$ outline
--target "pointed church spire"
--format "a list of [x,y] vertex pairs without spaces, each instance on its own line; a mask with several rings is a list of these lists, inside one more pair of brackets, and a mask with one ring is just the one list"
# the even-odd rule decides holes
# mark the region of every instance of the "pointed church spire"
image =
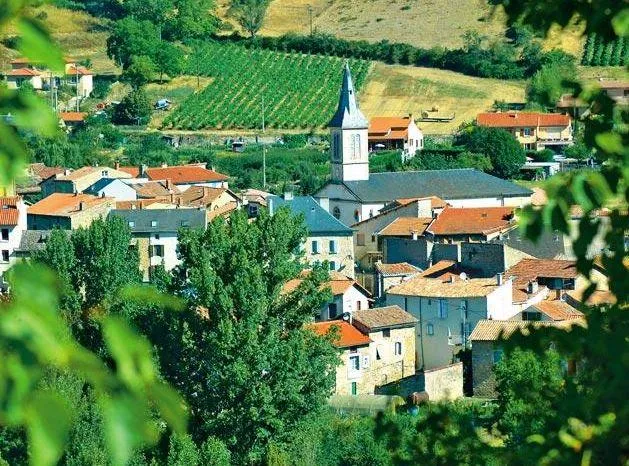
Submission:
[[344,69],[342,87],[339,99],[338,107],[336,112],[328,126],[331,127],[346,129],[359,129],[368,128],[369,124],[367,120],[358,107],[350,70],[348,62],[346,60]]

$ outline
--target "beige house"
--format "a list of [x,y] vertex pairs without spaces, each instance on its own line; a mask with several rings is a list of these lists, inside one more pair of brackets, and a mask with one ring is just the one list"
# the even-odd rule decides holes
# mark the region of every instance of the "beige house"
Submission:
[[477,116],[476,122],[478,126],[501,128],[511,133],[526,150],[542,150],[548,147],[555,146],[561,147],[573,144],[572,118],[566,114],[562,114],[527,112],[500,112],[496,113],[482,113]]
[[421,273],[421,270],[413,265],[406,262],[387,264],[380,262],[375,263],[374,280],[374,296],[378,298],[382,297],[389,288],[400,284]]
[[89,96],[93,90],[93,73],[85,67],[77,64],[75,60],[65,59],[65,67],[63,75],[58,75],[43,67],[31,63],[28,59],[22,58],[11,60],[11,69],[7,74],[7,84],[10,89],[16,89],[26,82],[30,83],[34,89],[39,90],[50,89],[51,84],[55,87],[65,84],[76,88],[76,95],[84,98]]
[[431,369],[448,365],[454,361],[454,357],[467,343],[468,338],[476,323],[483,319],[497,319],[506,320],[514,316],[512,301],[512,283],[499,275],[494,278],[460,278],[452,276],[445,279],[416,276],[404,283],[389,289],[386,293],[386,305],[397,305],[419,319],[416,328],[416,361],[418,369]]
[[336,371],[335,395],[373,395],[377,387],[390,383],[415,374],[414,317],[397,307],[388,307],[357,312],[352,322],[342,320],[314,323],[310,328],[319,336],[334,335],[333,342],[340,351],[341,362]]
[[61,174],[57,174],[43,181],[40,186],[41,186],[42,195],[45,197],[53,193],[81,193],[101,179],[128,179],[132,177],[128,173],[105,166],[87,166],[73,171],[67,170]]
[[48,230],[56,228],[71,230],[81,227],[88,227],[96,218],[106,217],[111,210],[115,208],[116,202],[114,198],[93,196],[88,194],[53,193],[28,208],[27,220],[28,230]]

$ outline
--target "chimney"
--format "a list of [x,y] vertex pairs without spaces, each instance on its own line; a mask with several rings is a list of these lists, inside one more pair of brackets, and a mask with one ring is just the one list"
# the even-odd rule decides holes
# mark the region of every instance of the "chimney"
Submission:
[[556,298],[557,300],[561,300],[562,298],[562,291],[561,289],[557,289],[556,291],[555,289],[556,294]]
[[105,197],[105,192],[103,191],[100,196],[101,198],[105,198],[106,196]]
[[503,283],[503,273],[498,273],[496,276],[496,281],[498,286],[501,286]]
[[418,239],[418,233],[419,232],[415,231],[410,232],[412,233],[412,239],[413,241],[417,241]]
[[172,190],[172,180],[170,178],[165,180],[166,189],[170,191]]
[[453,275],[451,275],[448,280],[449,283],[454,283],[455,281],[455,276]]
[[139,167],[139,177],[142,178],[146,176],[147,166],[148,165],[142,164]]
[[172,193],[170,195],[170,202],[174,204],[175,202],[175,195],[176,194]]
[[71,171],[70,169],[64,169],[64,176],[66,176],[70,175]]
[[535,280],[533,280],[528,283],[527,290],[528,294],[536,294],[538,291],[538,282]]
[[319,204],[322,208],[328,212],[330,211],[329,200],[329,198],[327,197],[319,197],[321,198],[317,198],[317,200]]
[[161,166],[161,168],[167,168],[168,166],[168,164],[166,163],[162,163]]
[[120,169],[120,162],[116,161],[114,165],[115,169],[118,170]]
[[289,191],[288,191],[284,193],[284,200],[288,201],[292,201],[294,196],[293,197],[293,192]]
[[81,211],[85,210],[85,204],[82,200],[79,204],[79,211]]

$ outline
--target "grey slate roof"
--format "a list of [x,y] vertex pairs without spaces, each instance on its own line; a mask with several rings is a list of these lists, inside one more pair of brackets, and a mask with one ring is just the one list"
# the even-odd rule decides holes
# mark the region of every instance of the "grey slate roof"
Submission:
[[396,199],[435,196],[445,200],[459,199],[530,196],[533,192],[510,181],[501,179],[474,169],[450,169],[448,170],[436,170],[370,173],[369,180],[359,181],[344,181],[343,184],[363,202],[389,202]]
[[19,256],[27,256],[36,251],[43,249],[46,245],[46,243],[51,236],[52,230],[27,230],[23,232],[19,246],[16,250]]
[[99,191],[107,186],[113,182],[117,180],[113,178],[101,178],[93,184],[84,190],[85,193],[96,195]]
[[311,196],[297,196],[290,200],[285,200],[282,198],[274,195],[268,197],[269,208],[272,214],[278,208],[285,206],[289,207],[295,214],[303,214],[305,218],[305,223],[309,231],[312,236],[322,235],[345,236],[352,236],[354,231],[346,226],[327,211]]
[[[181,227],[198,228],[205,228],[206,224],[206,211],[203,209],[131,209],[127,210],[118,209],[110,211],[110,215],[114,215],[122,217],[128,224],[132,233],[173,232],[177,232]],[[155,227],[151,225],[153,221],[157,222]]]
[[354,88],[348,63],[346,62],[344,67],[342,87],[339,99],[338,107],[328,126],[330,127],[348,129],[368,129],[369,123],[358,107]]
[[519,251],[521,251],[533,257],[540,259],[564,259],[568,258],[564,240],[564,235],[559,232],[556,233],[544,231],[537,242],[533,242],[525,237],[518,229],[511,231],[500,239],[496,239],[495,242],[499,242]]

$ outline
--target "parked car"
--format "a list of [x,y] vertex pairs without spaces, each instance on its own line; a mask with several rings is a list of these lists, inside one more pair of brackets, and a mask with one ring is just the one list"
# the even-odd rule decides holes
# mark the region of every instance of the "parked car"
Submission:
[[171,102],[167,99],[160,99],[155,103],[154,108],[157,110],[168,110],[170,107]]

